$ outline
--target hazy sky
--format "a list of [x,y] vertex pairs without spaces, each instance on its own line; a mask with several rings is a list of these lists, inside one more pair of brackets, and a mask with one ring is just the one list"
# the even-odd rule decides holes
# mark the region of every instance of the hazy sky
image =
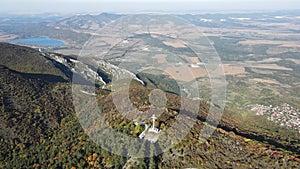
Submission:
[[46,13],[50,12],[55,13],[95,13],[108,12],[123,13],[146,12],[157,12],[161,11],[178,12],[192,11],[197,12],[205,12],[210,11],[214,12],[221,11],[241,11],[245,10],[249,11],[260,10],[277,10],[300,9],[300,0],[0,0],[0,13]]

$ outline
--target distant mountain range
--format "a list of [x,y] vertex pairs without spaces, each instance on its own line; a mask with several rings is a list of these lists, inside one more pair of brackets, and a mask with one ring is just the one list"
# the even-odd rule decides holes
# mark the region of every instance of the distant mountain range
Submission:
[[[62,40],[67,43],[67,46],[77,47],[85,43],[91,35],[98,32],[103,26],[121,17],[126,15],[106,13],[102,13],[97,15],[92,15],[88,14],[84,15],[76,15],[65,18],[58,16],[60,17],[49,16],[49,19],[45,16],[38,18],[38,16],[32,17],[12,16],[8,18],[2,18],[0,25],[0,30],[6,33],[14,34],[22,38],[27,37],[34,37],[47,36],[51,38]],[[267,22],[282,22],[280,21],[300,23],[292,18],[299,15],[300,11],[278,11],[280,12],[264,13],[238,13],[218,14],[220,13],[212,14],[186,14],[176,15],[198,26],[214,28],[228,28],[232,27],[247,28],[249,27],[263,29],[268,29],[270,28],[257,25],[248,25],[243,24],[241,19],[251,19],[252,21]],[[290,16],[288,17],[279,17],[281,16]]]

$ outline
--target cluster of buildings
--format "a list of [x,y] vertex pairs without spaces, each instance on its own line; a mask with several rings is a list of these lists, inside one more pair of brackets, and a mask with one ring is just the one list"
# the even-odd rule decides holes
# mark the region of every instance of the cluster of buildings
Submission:
[[251,107],[251,111],[257,112],[256,113],[256,115],[263,116],[261,115],[267,116],[268,120],[269,120],[279,125],[287,128],[297,130],[300,134],[300,110],[289,105],[290,104],[284,103],[283,105],[279,106],[275,106],[271,105],[267,106],[258,104],[252,105],[248,105]]

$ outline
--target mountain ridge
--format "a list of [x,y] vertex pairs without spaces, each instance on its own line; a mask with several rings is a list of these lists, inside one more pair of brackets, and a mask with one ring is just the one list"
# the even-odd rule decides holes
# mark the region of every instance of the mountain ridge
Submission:
[[[15,45],[0,44],[0,48],[10,47],[6,50],[12,49],[10,55],[14,58],[8,62],[2,61],[0,68],[0,105],[1,111],[0,130],[1,158],[0,168],[70,168],[74,167],[81,168],[108,168],[128,166],[135,168],[171,168],[178,167],[185,168],[189,167],[220,168],[238,168],[269,167],[273,166],[295,168],[299,165],[299,147],[298,143],[300,139],[298,133],[275,126],[262,117],[250,116],[244,119],[239,118],[240,116],[227,108],[219,125],[214,133],[209,139],[201,141],[199,134],[206,121],[209,105],[202,102],[201,110],[197,116],[196,123],[188,134],[180,143],[163,154],[151,158],[137,159],[133,157],[121,157],[103,149],[92,141],[83,130],[74,109],[72,98],[71,84],[69,80],[63,80],[63,71],[58,68],[37,51]],[[117,112],[109,88],[104,89],[96,88],[96,97],[108,123],[119,132],[134,135],[138,135],[141,130],[136,127],[132,121],[124,119],[121,114]],[[177,94],[166,93],[169,100],[167,104],[167,111],[158,120],[158,127],[166,130],[174,121],[180,109],[180,98]],[[136,81],[131,84],[130,99],[136,107],[142,110],[147,110],[150,105],[148,98],[151,89]],[[29,65],[35,66],[34,71],[29,71],[26,65],[15,67],[13,63],[18,63],[22,56],[33,59],[26,60]],[[40,57],[41,63],[33,65],[36,57]],[[49,67],[49,71],[40,68],[45,64]],[[192,99],[189,104],[194,105]],[[56,55],[61,58],[65,56]],[[61,80],[50,80],[57,78]]]

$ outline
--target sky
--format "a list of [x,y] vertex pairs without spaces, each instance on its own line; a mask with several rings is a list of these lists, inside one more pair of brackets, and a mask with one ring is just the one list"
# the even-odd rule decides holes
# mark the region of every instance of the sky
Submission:
[[245,11],[279,10],[300,9],[300,0],[0,0],[0,13],[23,14],[52,13],[99,13],[103,12],[124,13],[151,12],[164,12],[181,13],[194,12],[198,13],[207,12],[232,12],[236,11],[240,12]]

